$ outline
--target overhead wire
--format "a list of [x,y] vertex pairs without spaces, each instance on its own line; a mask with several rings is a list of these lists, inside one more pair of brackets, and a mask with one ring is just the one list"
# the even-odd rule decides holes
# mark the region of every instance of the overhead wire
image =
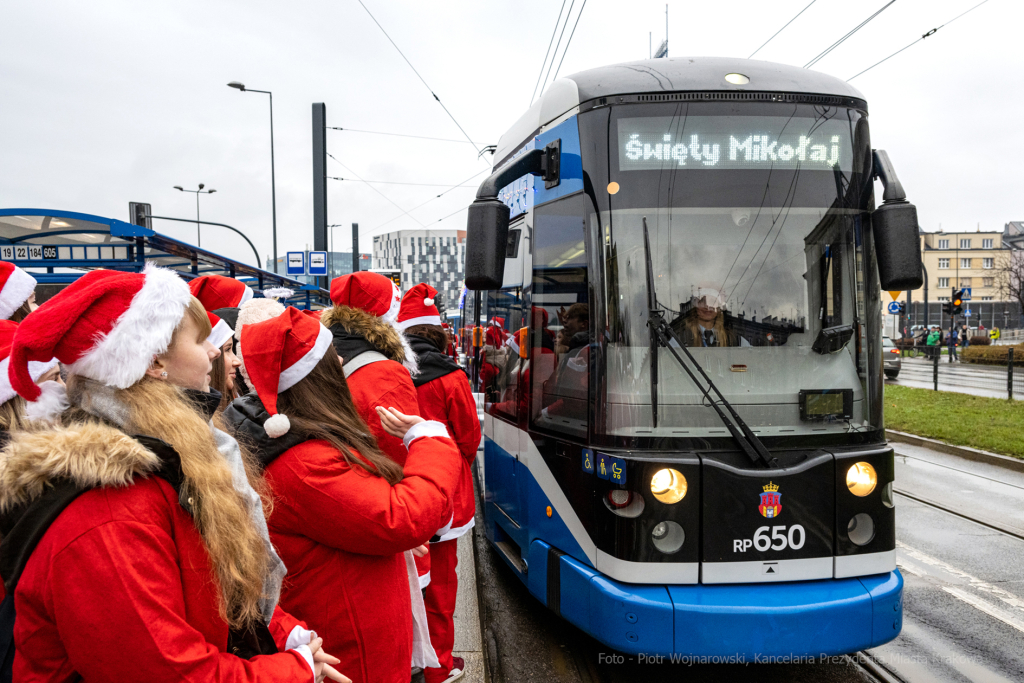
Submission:
[[555,23],[546,53],[538,74],[538,78],[530,102],[531,107],[536,96],[538,87],[541,81],[551,48],[554,41],[554,37],[557,32],[565,6],[566,0],[563,0],[558,16]]
[[[448,188],[448,189],[425,201],[409,210],[410,212],[415,211],[429,203],[460,187],[466,187],[465,183],[482,174],[490,170],[488,169],[482,169],[459,184]],[[370,230],[368,234],[372,234],[389,224],[402,217],[402,215],[398,215],[379,225]]]
[[335,157],[328,152],[325,152],[328,156],[354,176],[359,180],[367,184],[368,187],[376,192],[387,201],[396,207],[422,227],[426,227],[425,225],[403,208],[372,185],[368,184],[357,174]]
[[370,17],[404,60],[428,90],[434,98],[453,122],[476,149],[479,153],[479,148],[462,127],[425,80],[415,68],[411,62],[404,54],[387,32],[361,0],[357,0]]
[[411,138],[428,140],[449,142],[461,144],[483,144],[468,140],[443,138],[405,134],[357,129],[329,126],[326,129],[340,131],[390,136]]
[[[571,15],[575,0],[571,0],[568,12],[566,16],[566,19],[562,26],[562,28],[555,46],[554,54],[557,55],[565,29],[568,23],[568,19]],[[547,73],[543,79],[546,84],[547,82],[554,64],[554,56],[553,56],[549,64]]]
[[878,16],[894,3],[897,0],[890,0],[890,1],[830,46],[807,63],[803,68],[809,68],[820,61],[822,59]]
[[904,47],[847,79],[848,82],[867,72],[892,58],[916,44],[935,34],[940,29],[952,23],[958,19],[976,9],[987,2],[989,0],[981,0],[983,1],[943,24],[928,31],[916,40]]
[[749,59],[755,55],[776,37],[791,24],[802,14],[814,4],[818,0],[810,0],[812,1],[792,18],[763,44],[752,53],[748,58]]
[[[356,181],[368,184],[382,184],[401,185],[416,186],[439,187],[449,187],[449,184],[408,182],[392,181],[366,180],[359,178],[355,178]],[[336,177],[332,176],[327,176],[328,179],[340,181],[352,181],[353,178]],[[459,185],[458,187],[474,187],[471,185]]]
[[584,0],[580,10],[577,15],[574,27],[564,48],[562,53],[562,57],[556,70],[553,80],[557,79],[558,74],[567,52],[570,45],[580,18],[585,8],[587,0]]

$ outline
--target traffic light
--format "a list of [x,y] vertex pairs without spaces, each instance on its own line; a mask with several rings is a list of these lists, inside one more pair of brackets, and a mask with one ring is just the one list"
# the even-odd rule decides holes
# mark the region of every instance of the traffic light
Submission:
[[900,302],[898,303],[899,309],[899,314],[902,315],[906,315],[907,311],[907,306],[906,302]]
[[960,315],[963,311],[963,302],[964,290],[960,289],[954,292],[950,303],[951,305],[951,315]]
[[952,315],[952,306],[951,302],[944,302],[942,305],[942,313],[944,316],[948,316]]

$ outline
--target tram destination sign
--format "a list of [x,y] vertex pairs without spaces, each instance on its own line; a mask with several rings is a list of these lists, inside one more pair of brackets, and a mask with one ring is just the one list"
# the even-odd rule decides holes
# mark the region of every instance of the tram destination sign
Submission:
[[692,116],[688,117],[651,117],[623,118],[618,121],[619,171],[717,168],[718,169],[749,170],[757,169],[850,170],[852,166],[852,152],[849,121],[781,117]]

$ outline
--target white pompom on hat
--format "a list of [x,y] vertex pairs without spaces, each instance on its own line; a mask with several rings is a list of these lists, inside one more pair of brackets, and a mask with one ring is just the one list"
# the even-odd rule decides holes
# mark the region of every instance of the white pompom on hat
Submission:
[[243,328],[240,346],[249,364],[249,378],[270,418],[264,424],[264,428],[270,438],[279,438],[290,431],[290,421],[286,415],[278,413],[277,402],[279,394],[292,387],[308,375],[322,359],[333,342],[333,334],[312,316],[306,315],[297,309],[289,307],[283,314],[265,321],[248,325]]
[[34,292],[37,282],[30,274],[13,264],[6,262],[0,262],[0,318],[7,320],[25,303]]
[[435,298],[438,293],[436,289],[425,283],[420,283],[411,288],[402,299],[396,325],[400,330],[404,330],[414,325],[430,325],[441,326],[442,322],[438,310],[435,305]]

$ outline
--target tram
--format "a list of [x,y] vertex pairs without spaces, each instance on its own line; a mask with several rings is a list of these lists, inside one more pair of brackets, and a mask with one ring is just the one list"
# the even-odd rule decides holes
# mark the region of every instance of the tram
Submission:
[[[557,80],[499,141],[493,174],[482,183],[468,213],[466,286],[481,293],[487,325],[477,368],[485,401],[484,455],[480,470],[486,537],[532,594],[552,611],[618,652],[670,656],[783,657],[849,653],[890,641],[901,632],[903,580],[895,565],[894,459],[884,435],[881,292],[922,285],[917,218],[885,152],[871,147],[867,101],[850,84],[820,73],[781,64],[725,58],[670,58],[601,67]],[[875,179],[884,191],[876,207]]]

